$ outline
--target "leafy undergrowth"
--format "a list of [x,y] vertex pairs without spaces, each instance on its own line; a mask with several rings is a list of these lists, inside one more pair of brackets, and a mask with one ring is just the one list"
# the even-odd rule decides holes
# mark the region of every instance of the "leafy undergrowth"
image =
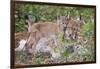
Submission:
[[60,53],[61,55],[62,56],[58,58],[60,59],[54,59],[50,58],[53,56],[49,53],[44,54],[42,53],[37,53],[37,54],[33,56],[34,55],[28,55],[24,52],[15,52],[15,64],[18,65],[16,64],[25,65],[30,65],[45,64],[49,64],[58,63],[62,63],[77,62],[83,62],[90,61],[94,61],[95,54],[94,50],[95,51],[94,35],[94,26],[93,28],[94,24],[92,23],[87,23],[81,28],[81,32],[80,33],[79,31],[78,40],[74,42],[69,38],[65,40],[62,40],[62,35],[60,34],[57,36],[60,42],[61,46],[60,48],[56,47],[57,46],[52,46],[52,49],[55,51]]

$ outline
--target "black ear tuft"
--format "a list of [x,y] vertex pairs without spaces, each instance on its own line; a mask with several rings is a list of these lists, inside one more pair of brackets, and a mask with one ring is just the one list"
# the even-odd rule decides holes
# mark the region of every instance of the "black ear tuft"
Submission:
[[82,15],[80,13],[80,20],[82,20]]
[[28,22],[29,18],[28,15],[24,15],[25,22],[25,26],[26,30],[28,26]]
[[29,19],[28,15],[26,15],[24,16],[25,20],[28,20]]

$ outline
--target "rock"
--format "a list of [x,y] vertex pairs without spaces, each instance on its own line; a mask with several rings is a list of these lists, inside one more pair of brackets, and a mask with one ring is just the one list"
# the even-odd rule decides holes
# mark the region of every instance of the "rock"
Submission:
[[27,41],[22,39],[19,43],[19,45],[16,49],[15,47],[15,51],[25,51],[26,50],[25,46],[26,42]]
[[73,53],[77,48],[78,47],[74,44],[73,44],[71,45],[70,45],[66,47],[65,46],[66,51],[71,52],[69,53]]

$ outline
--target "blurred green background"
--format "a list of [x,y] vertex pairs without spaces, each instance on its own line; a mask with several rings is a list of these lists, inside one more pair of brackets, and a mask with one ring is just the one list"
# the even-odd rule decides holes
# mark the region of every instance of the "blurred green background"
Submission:
[[15,4],[15,9],[14,13],[15,19],[15,32],[24,31],[24,26],[25,22],[24,15],[29,14],[33,15],[33,18],[36,18],[36,21],[56,21],[57,16],[62,15],[67,15],[67,12],[70,12],[70,15],[73,16],[79,16],[81,14],[83,19],[88,23],[88,22],[92,22],[94,19],[94,10],[95,12],[94,8],[89,8],[79,7],[81,6],[77,7],[74,7],[60,6],[44,5],[42,4],[43,5],[31,4]]

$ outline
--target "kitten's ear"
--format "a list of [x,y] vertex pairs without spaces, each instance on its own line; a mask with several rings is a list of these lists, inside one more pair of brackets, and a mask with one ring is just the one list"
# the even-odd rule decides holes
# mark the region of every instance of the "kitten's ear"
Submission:
[[61,19],[60,18],[60,15],[57,15],[57,20]]
[[67,17],[69,20],[70,16],[70,12],[67,12]]
[[79,18],[81,21],[82,19],[82,15],[80,13]]
[[81,21],[82,19],[82,17],[80,13],[79,16],[78,15],[77,20]]
[[60,17],[62,16],[58,15],[57,16],[57,23],[59,26],[60,22]]
[[68,11],[66,16],[67,20],[70,20],[71,19],[70,14],[70,12]]
[[25,22],[25,24],[28,25],[29,19],[28,15],[27,14],[24,16]]

